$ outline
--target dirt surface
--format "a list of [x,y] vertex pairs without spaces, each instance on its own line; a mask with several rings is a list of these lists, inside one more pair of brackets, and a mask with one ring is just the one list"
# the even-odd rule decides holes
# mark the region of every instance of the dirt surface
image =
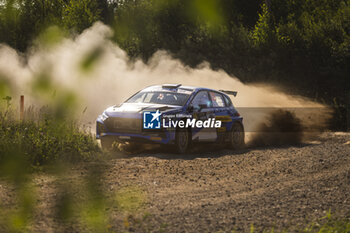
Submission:
[[[180,156],[167,154],[163,152],[145,152],[132,155],[126,158],[115,158],[101,165],[104,171],[103,180],[106,191],[110,197],[123,188],[132,187],[142,192],[143,202],[139,209],[131,211],[123,211],[119,208],[110,207],[111,219],[110,230],[118,232],[132,231],[141,232],[149,231],[154,232],[210,232],[227,231],[248,232],[252,223],[256,229],[288,229],[292,232],[325,215],[330,209],[335,215],[343,217],[350,215],[350,133],[325,133],[316,141],[287,147],[249,148],[235,152],[224,150],[206,152],[206,148],[200,148],[198,152]],[[49,176],[42,175],[34,180],[39,190],[39,208],[33,230],[35,232],[55,232],[61,224],[53,219],[52,209],[57,197],[55,179]],[[74,183],[86,174],[87,167],[83,165],[72,170],[67,182]],[[0,188],[0,196],[3,203],[7,203],[11,190],[2,184]]]

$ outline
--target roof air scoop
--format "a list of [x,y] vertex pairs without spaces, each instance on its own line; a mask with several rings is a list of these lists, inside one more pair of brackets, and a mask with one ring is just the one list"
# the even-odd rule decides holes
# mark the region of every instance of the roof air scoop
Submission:
[[175,89],[179,88],[182,84],[164,84],[163,83],[162,88],[171,89]]

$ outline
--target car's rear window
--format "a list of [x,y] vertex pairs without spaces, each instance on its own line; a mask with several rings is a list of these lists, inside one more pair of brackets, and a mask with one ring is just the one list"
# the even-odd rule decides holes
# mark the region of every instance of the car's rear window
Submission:
[[150,103],[159,104],[172,105],[183,106],[186,102],[189,96],[188,94],[179,93],[171,92],[139,92],[126,101],[128,103]]

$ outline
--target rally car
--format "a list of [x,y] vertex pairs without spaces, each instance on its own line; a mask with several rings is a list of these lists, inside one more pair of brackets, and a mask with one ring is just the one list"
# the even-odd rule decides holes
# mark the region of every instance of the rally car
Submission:
[[166,145],[172,145],[178,153],[185,153],[194,142],[202,142],[223,143],[227,144],[232,148],[241,148],[244,144],[244,132],[243,119],[233,105],[229,95],[237,96],[237,92],[233,91],[215,90],[201,87],[183,86],[180,84],[162,84],[148,87],[138,92],[121,104],[109,107],[97,118],[96,127],[96,138],[101,140],[101,145],[103,149],[110,150],[114,142],[125,143],[125,142],[154,143]]

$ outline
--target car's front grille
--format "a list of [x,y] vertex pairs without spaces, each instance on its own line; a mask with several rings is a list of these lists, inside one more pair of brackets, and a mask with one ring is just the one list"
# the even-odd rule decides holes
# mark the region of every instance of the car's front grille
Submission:
[[137,133],[141,132],[142,123],[140,119],[124,118],[114,117],[109,117],[105,122],[106,127],[109,132],[114,132],[119,133],[117,132],[124,133]]

